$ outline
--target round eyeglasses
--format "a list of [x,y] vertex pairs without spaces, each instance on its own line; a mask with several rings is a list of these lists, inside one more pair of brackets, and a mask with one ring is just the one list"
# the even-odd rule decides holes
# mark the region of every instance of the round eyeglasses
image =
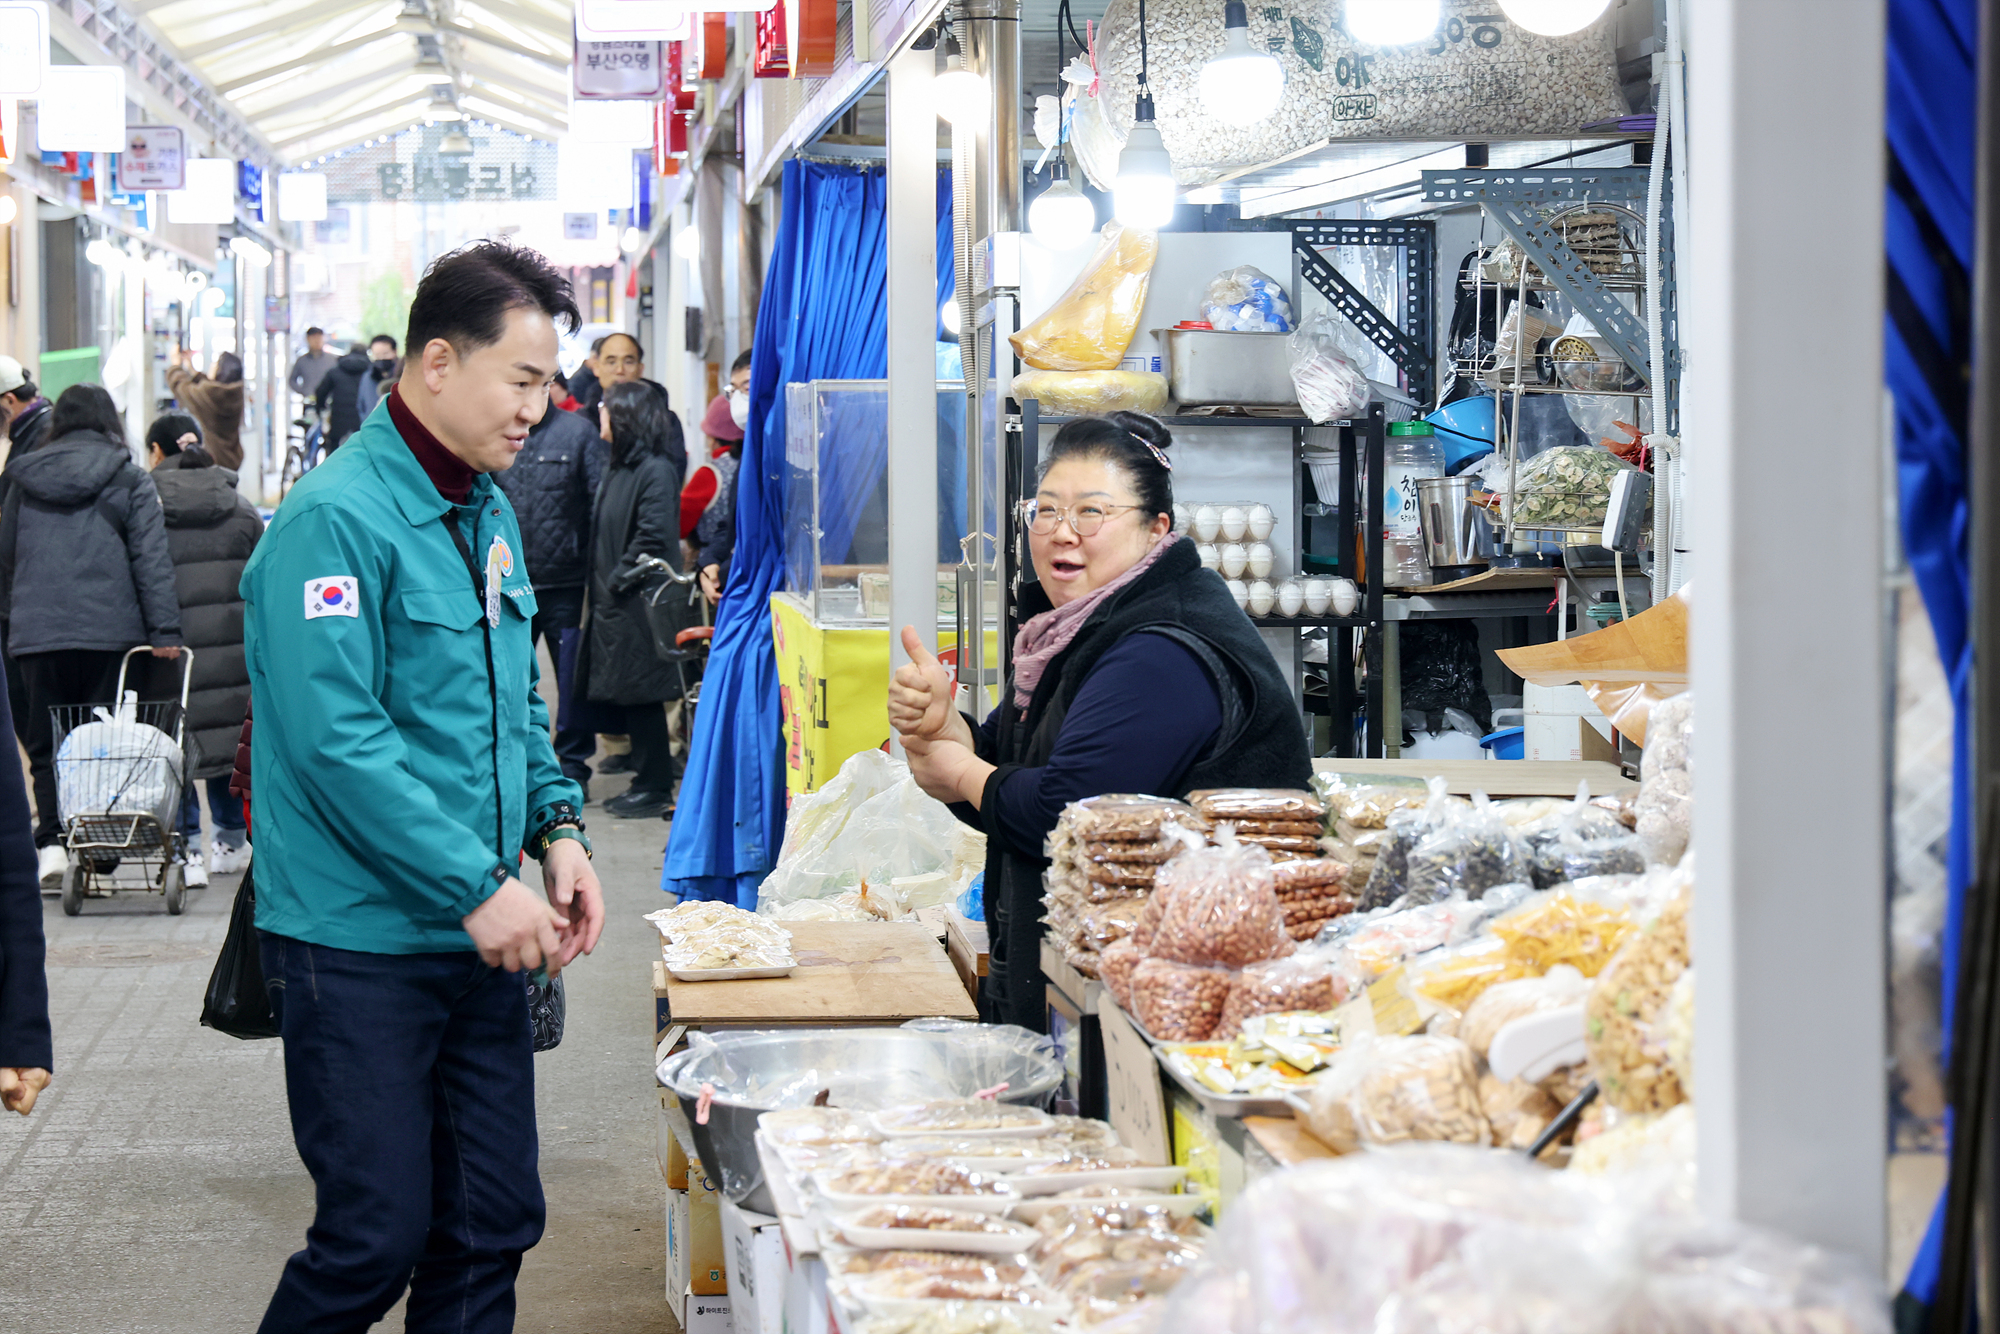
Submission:
[[1021,517],[1032,534],[1045,537],[1053,534],[1059,524],[1066,521],[1078,537],[1094,536],[1116,512],[1140,509],[1138,505],[1126,505],[1090,503],[1074,507],[1048,506],[1032,500],[1021,503]]

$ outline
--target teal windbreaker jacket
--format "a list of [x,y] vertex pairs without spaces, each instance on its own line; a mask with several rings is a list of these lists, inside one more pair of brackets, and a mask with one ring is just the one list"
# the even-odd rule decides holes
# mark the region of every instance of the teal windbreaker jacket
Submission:
[[[551,743],[529,626],[537,607],[512,506],[489,475],[478,476],[463,507],[442,498],[392,422],[386,403],[325,463],[306,474],[285,499],[243,574],[245,645],[253,692],[252,810],[257,850],[257,925],[264,930],[341,949],[390,954],[462,951],[473,947],[460,921],[517,871],[523,843],[552,817],[555,802],[583,803],[579,786],[561,774]],[[490,624],[484,586],[491,576],[499,593]]]

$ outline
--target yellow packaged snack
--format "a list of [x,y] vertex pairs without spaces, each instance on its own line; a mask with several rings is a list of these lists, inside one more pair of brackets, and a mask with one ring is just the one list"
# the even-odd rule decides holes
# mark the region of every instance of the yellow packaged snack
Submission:
[[1113,222],[1105,225],[1098,248],[1069,290],[1047,311],[1027,327],[1009,338],[1013,348],[1030,367],[1051,371],[1100,371],[1118,368],[1136,332],[1158,248],[1156,232],[1124,228]]

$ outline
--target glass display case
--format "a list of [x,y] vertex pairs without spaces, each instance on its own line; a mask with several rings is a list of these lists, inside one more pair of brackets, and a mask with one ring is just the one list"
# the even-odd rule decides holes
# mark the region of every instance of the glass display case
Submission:
[[[822,624],[884,625],[888,620],[887,427],[887,380],[819,380],[787,385],[786,469],[784,495],[785,591],[803,602],[813,620]],[[936,385],[938,518],[937,522],[938,612],[947,625],[956,618],[960,540],[967,509],[967,469],[963,439],[963,392],[961,384],[940,382]]]

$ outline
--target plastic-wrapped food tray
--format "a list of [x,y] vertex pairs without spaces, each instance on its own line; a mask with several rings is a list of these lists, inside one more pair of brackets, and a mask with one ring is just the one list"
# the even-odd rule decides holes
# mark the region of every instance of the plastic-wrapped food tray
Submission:
[[1122,1208],[1138,1209],[1156,1207],[1189,1217],[1201,1212],[1207,1203],[1206,1198],[1198,1193],[1160,1193],[1156,1194],[1137,1194],[1096,1199],[1065,1199],[1054,1196],[1031,1197],[1017,1202],[1011,1212],[1011,1216],[1032,1225],[1053,1209],[1068,1206],[1087,1207],[1095,1204],[1116,1205]]
[[946,1195],[874,1195],[848,1194],[819,1189],[818,1196],[837,1212],[852,1212],[874,1206],[945,1209],[960,1212],[1002,1215],[1021,1202],[1021,1196],[1010,1189],[1002,1193]]
[[1022,1173],[1009,1176],[1007,1180],[1021,1196],[1030,1197],[1057,1194],[1067,1190],[1101,1186],[1127,1187],[1137,1190],[1167,1190],[1181,1183],[1187,1175],[1185,1167],[1140,1166],[1065,1173],[1032,1174]]
[[1040,1238],[1034,1228],[1002,1218],[1006,1230],[1002,1232],[971,1232],[932,1228],[903,1228],[863,1227],[844,1217],[835,1217],[833,1225],[848,1244],[869,1249],[929,1250],[976,1254],[1014,1255],[1029,1251]]
[[1025,1118],[1020,1124],[980,1129],[969,1129],[930,1127],[896,1128],[884,1124],[879,1116],[873,1118],[876,1129],[885,1139],[948,1136],[963,1140],[1006,1139],[1038,1136],[1050,1133],[1055,1124],[1046,1114],[1036,1111],[1034,1118]]
[[1291,1110],[1285,1093],[1274,1091],[1269,1093],[1250,1095],[1229,1095],[1219,1094],[1205,1087],[1171,1063],[1161,1058],[1167,1051],[1198,1044],[1170,1044],[1154,1043],[1156,1059],[1167,1075],[1205,1109],[1218,1116],[1236,1119],[1248,1116],[1288,1116]]
[[667,970],[675,980],[688,983],[788,977],[796,972],[796,964],[779,967],[748,968],[696,969],[675,968],[670,963]]

